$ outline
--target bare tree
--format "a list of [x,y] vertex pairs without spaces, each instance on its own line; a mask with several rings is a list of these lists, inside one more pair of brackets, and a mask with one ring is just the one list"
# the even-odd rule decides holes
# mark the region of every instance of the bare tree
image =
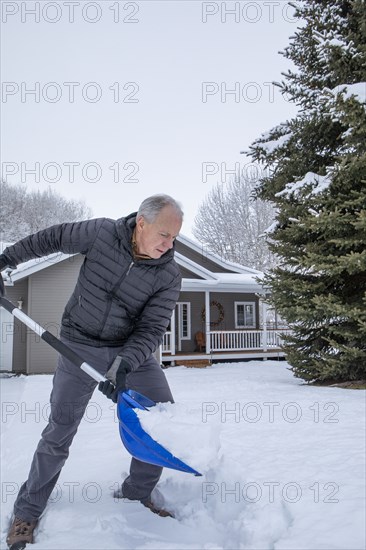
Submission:
[[8,242],[13,242],[27,235],[49,226],[60,223],[69,222],[90,218],[93,215],[91,209],[82,201],[71,200],[65,198],[50,188],[45,191],[32,191],[28,192],[25,186],[19,185],[12,185],[4,181],[0,181],[0,240]]
[[265,231],[274,221],[275,211],[272,205],[255,197],[255,181],[242,177],[223,183],[218,183],[210,192],[199,207],[194,223],[193,232],[194,236],[210,250],[225,259],[260,270],[265,271],[275,264],[275,258],[268,248],[265,236]]

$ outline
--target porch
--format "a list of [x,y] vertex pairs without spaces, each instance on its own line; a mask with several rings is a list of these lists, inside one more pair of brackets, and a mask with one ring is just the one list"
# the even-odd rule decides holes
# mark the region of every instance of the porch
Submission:
[[163,363],[174,363],[183,361],[206,360],[211,362],[214,360],[227,360],[269,358],[283,358],[285,355],[282,349],[283,336],[291,331],[287,329],[275,329],[265,328],[261,330],[235,330],[229,331],[209,330],[204,336],[204,348],[200,351],[188,352],[184,352],[176,350],[174,333],[171,331],[166,332],[164,338],[161,350],[161,359]]

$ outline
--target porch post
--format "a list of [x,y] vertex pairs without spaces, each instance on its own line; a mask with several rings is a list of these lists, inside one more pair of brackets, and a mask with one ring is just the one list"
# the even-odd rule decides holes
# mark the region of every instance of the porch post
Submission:
[[205,333],[206,341],[206,354],[209,355],[211,351],[210,346],[210,338],[211,338],[209,333],[210,331],[210,295],[209,291],[205,291],[205,329],[206,335]]
[[171,355],[175,355],[175,347],[176,349],[175,340],[175,308],[172,313],[170,325],[171,329],[171,339],[170,341]]
[[268,342],[267,341],[267,305],[265,301],[266,300],[262,300],[262,305],[263,325],[263,351],[267,351]]

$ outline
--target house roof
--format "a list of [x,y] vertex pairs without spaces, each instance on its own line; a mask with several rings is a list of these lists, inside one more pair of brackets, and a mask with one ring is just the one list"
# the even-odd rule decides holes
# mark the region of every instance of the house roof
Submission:
[[179,235],[176,240],[180,242],[201,255],[207,258],[219,266],[223,267],[225,271],[229,269],[234,272],[239,273],[243,273],[254,274],[258,276],[263,275],[260,271],[246,266],[223,259],[216,254],[210,251],[200,243],[198,243],[187,237],[182,235]]
[[233,291],[251,293],[263,293],[263,287],[256,280],[256,276],[249,274],[222,274],[218,273],[214,280],[205,280],[184,278],[182,282],[182,291],[204,292],[205,290],[209,290],[211,292],[235,292]]
[[[237,290],[239,292],[259,292],[263,289],[256,279],[263,274],[256,270],[230,262],[228,262],[209,252],[204,253],[209,259],[225,269],[226,272],[213,272],[193,260],[178,252],[175,252],[175,258],[178,264],[199,278],[190,278],[184,277],[182,283],[182,291],[196,291],[204,292],[206,289],[214,292],[232,292]],[[5,277],[5,285],[10,285],[48,267],[59,263],[75,255],[75,254],[54,253],[50,255],[25,262],[19,265],[16,270],[11,270],[11,278]],[[202,253],[202,249],[200,245],[189,239],[180,235],[177,239],[196,252]],[[4,243],[0,243],[0,251],[5,248]],[[227,273],[228,268],[231,272]]]
[[21,264],[14,270],[9,270],[11,274],[10,278],[8,275],[8,270],[5,270],[5,274],[8,276],[5,279],[5,285],[21,280],[50,266],[56,264],[65,260],[69,258],[74,255],[59,253],[55,253],[50,255],[30,260]]

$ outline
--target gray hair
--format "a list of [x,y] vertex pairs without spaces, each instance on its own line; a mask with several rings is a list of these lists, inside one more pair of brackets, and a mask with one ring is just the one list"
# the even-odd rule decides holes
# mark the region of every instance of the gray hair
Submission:
[[176,212],[181,218],[183,221],[183,211],[181,205],[174,199],[170,196],[165,194],[157,194],[152,196],[145,199],[141,204],[137,213],[136,219],[143,215],[145,220],[149,223],[153,223],[161,210],[167,206],[170,206],[176,210]]

